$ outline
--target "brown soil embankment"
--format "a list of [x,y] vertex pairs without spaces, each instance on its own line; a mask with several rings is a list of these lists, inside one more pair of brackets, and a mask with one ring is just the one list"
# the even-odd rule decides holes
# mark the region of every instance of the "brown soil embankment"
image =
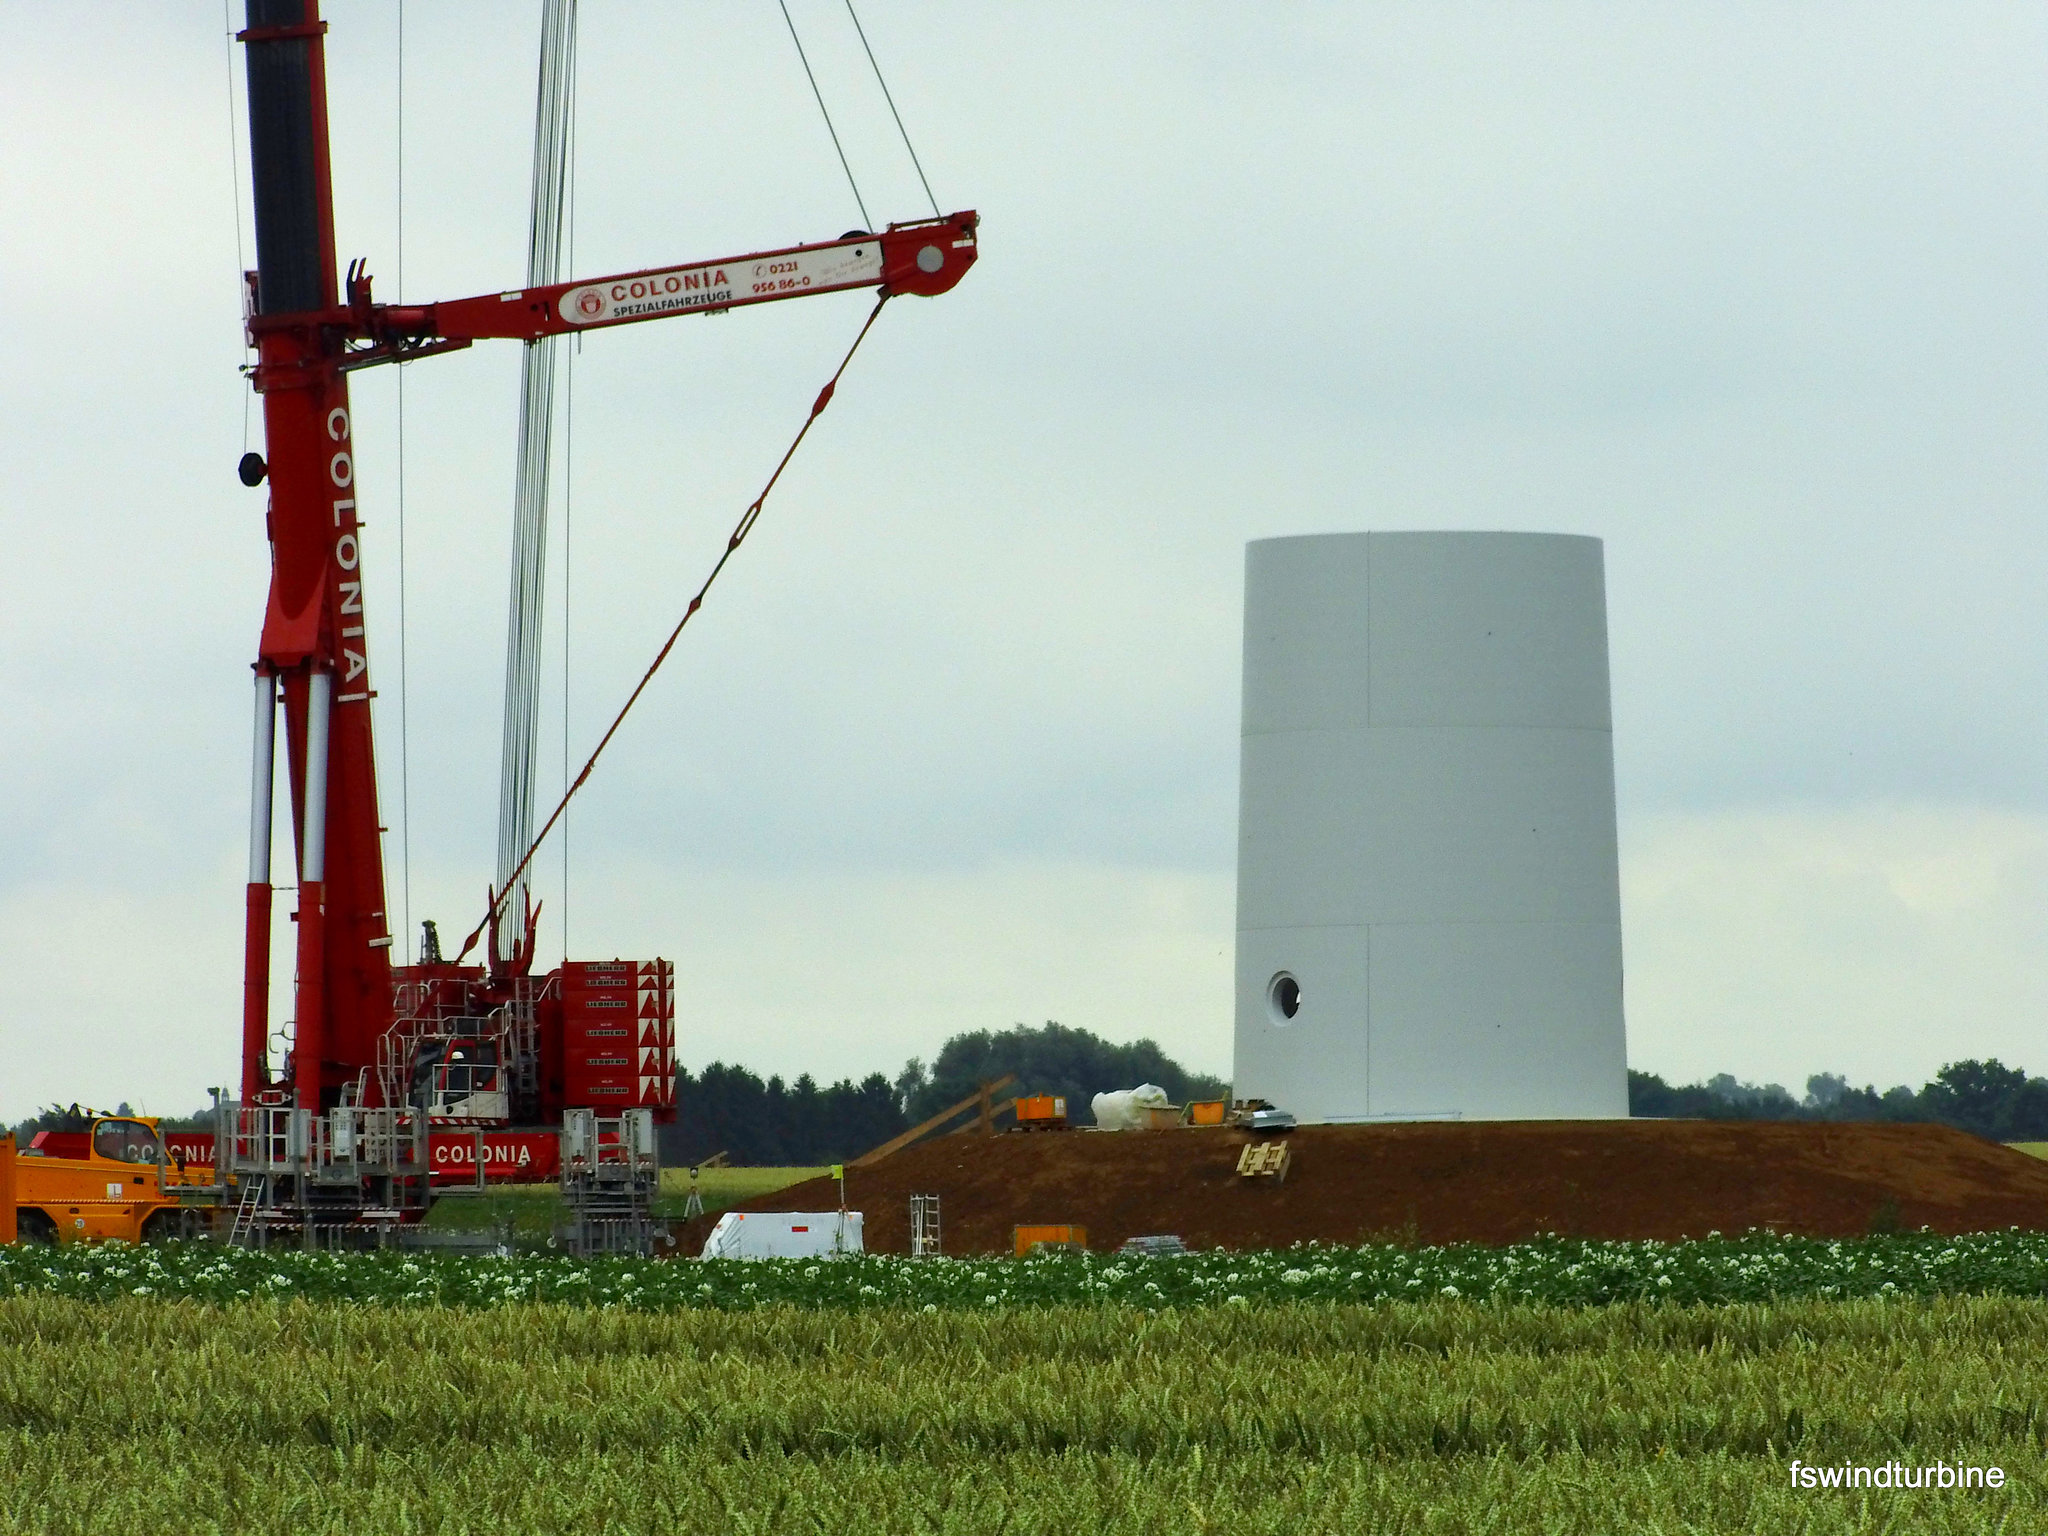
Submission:
[[[1763,1228],[1808,1235],[1853,1236],[1890,1223],[1954,1233],[2011,1227],[2048,1228],[2048,1163],[1947,1128],[1931,1126],[1624,1120],[1308,1126],[1289,1134],[1294,1159],[1284,1184],[1240,1178],[1234,1171],[1245,1134],[1227,1129],[944,1136],[904,1150],[871,1168],[848,1170],[847,1204],[864,1212],[866,1247],[874,1252],[907,1252],[910,1195],[939,1195],[946,1253],[1008,1251],[1017,1224],[1072,1223],[1086,1226],[1091,1248],[1108,1249],[1133,1235],[1171,1233],[1198,1247],[1265,1248],[1306,1240],[1347,1243],[1370,1239],[1507,1243],[1545,1232],[1611,1239],[1674,1239]],[[830,1210],[838,1201],[833,1182],[821,1178],[739,1206],[749,1210]],[[695,1254],[710,1224],[703,1219],[678,1230],[682,1253]]]

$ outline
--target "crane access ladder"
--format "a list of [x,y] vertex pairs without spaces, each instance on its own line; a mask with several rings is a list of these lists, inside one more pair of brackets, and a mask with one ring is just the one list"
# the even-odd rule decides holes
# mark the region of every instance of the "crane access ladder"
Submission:
[[651,1256],[656,1235],[652,1207],[659,1184],[660,1168],[651,1109],[630,1109],[615,1117],[601,1117],[588,1108],[565,1110],[561,1140],[561,1188],[570,1219],[559,1235],[566,1250],[581,1257],[611,1252]]
[[249,1246],[253,1238],[257,1212],[263,1205],[267,1179],[264,1175],[253,1175],[241,1181],[239,1195],[230,1225],[227,1241],[230,1247]]

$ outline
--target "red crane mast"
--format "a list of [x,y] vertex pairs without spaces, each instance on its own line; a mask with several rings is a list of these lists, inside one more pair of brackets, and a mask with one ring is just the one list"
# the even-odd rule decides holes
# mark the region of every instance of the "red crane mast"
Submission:
[[266,1088],[270,935],[270,756],[276,695],[282,693],[299,896],[292,1091],[299,1107],[319,1111],[337,1090],[348,1062],[369,1059],[392,1017],[391,936],[385,910],[353,442],[342,333],[324,319],[338,304],[325,82],[324,31],[315,0],[248,0],[246,43],[257,257],[248,324],[257,357],[252,383],[262,401],[270,496],[267,526],[274,563],[256,670],[256,740],[245,966],[243,1099],[252,1104]]

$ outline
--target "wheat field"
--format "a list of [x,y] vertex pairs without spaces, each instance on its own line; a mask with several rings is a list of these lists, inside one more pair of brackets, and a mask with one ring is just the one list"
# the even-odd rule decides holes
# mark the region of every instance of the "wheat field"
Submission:
[[[479,1312],[299,1301],[221,1306],[140,1297],[98,1303],[34,1293],[0,1301],[0,1529],[35,1533],[164,1532],[875,1532],[1984,1532],[2048,1527],[2043,1448],[2048,1425],[2048,1303],[2009,1297],[1562,1309],[1443,1300],[1372,1307],[1306,1304],[1152,1312],[1106,1307],[961,1312],[756,1310],[653,1313],[536,1304]],[[1786,1471],[1793,1455],[1811,1462],[1962,1459],[2000,1464],[2011,1481],[2000,1490],[1798,1492]]]

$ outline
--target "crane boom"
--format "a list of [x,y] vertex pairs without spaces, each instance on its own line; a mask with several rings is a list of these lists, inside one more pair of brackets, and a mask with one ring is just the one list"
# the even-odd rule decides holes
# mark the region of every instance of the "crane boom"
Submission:
[[[868,288],[892,295],[937,296],[956,286],[977,257],[979,215],[969,209],[937,218],[889,224],[879,235],[856,231],[834,240],[420,305],[372,303],[370,279],[361,262],[350,269],[345,306],[291,317],[292,326],[319,325],[330,335],[367,344],[348,349],[339,365],[345,370],[425,356],[488,339],[535,340],[686,314],[711,313],[777,301]],[[260,313],[249,321],[257,338],[278,324]]]
[[879,235],[860,233],[832,241],[445,302],[432,306],[429,334],[444,339],[541,338],[693,312],[716,312],[748,305],[850,289],[887,286],[891,292],[934,296],[955,286],[975,258],[977,215],[966,211],[944,218],[892,225]]

